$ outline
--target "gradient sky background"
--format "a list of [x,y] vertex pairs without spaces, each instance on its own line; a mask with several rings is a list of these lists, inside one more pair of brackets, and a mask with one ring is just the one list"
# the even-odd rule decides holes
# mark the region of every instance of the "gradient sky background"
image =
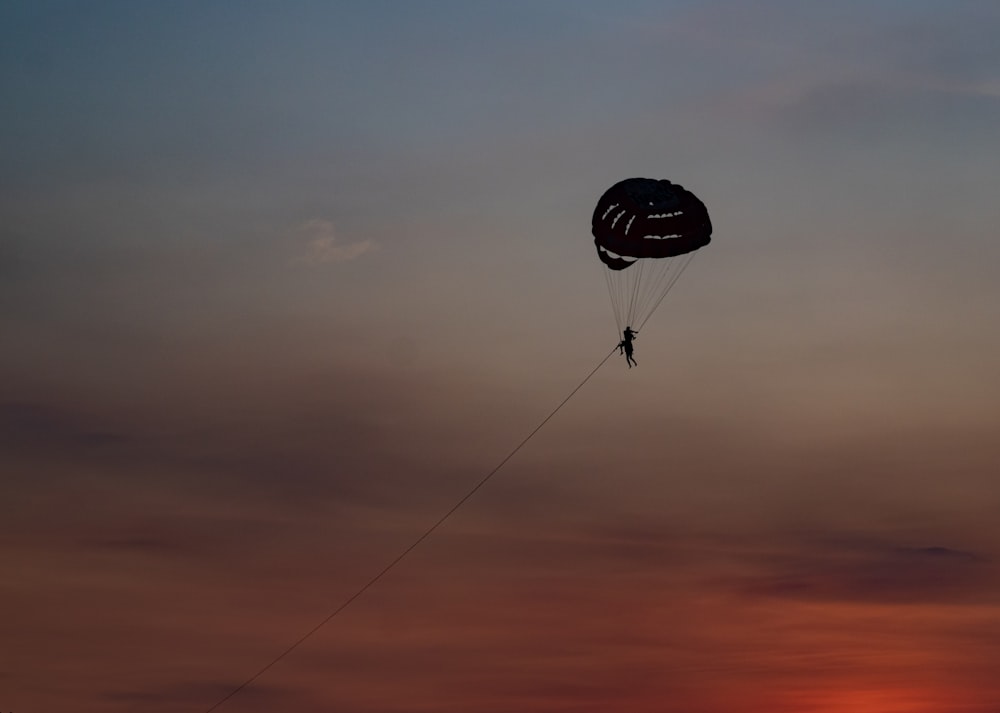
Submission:
[[618,338],[589,233],[592,207],[606,187],[626,176],[668,177],[699,194],[711,212],[716,232],[637,341],[637,370],[616,357],[450,522],[349,610],[219,710],[404,713],[997,713],[1000,709],[1000,278],[1000,5],[992,0],[681,0],[654,2],[32,2],[0,3],[0,225],[0,563],[0,708],[18,713],[203,712],[348,597],[503,458],[605,355]]

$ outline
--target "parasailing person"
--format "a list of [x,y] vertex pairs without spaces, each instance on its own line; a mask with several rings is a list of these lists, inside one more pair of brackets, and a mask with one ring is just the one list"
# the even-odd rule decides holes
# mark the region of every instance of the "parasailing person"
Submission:
[[636,364],[633,355],[633,338],[663,300],[697,250],[711,242],[712,225],[707,209],[699,198],[681,186],[666,180],[643,178],[629,178],[616,183],[601,196],[592,215],[592,232],[598,256],[602,263],[618,331],[624,336],[618,346],[630,368]]
[[623,332],[623,339],[619,342],[618,346],[620,354],[624,354],[630,369],[633,365],[638,366],[633,356],[634,347],[632,343],[634,338],[638,333],[632,330],[630,326],[627,326]]

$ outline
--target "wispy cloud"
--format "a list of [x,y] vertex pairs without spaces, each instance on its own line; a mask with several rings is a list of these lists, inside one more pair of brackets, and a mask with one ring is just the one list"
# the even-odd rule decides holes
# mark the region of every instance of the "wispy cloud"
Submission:
[[354,260],[376,248],[375,242],[368,240],[345,243],[341,242],[332,223],[322,219],[311,219],[298,226],[293,232],[298,252],[291,262],[296,265],[314,266],[324,264],[348,262]]
[[86,416],[56,405],[42,402],[0,402],[0,445],[23,451],[31,449],[72,451],[76,453],[121,445],[130,440],[128,435],[113,428],[96,425]]
[[743,581],[742,591],[750,595],[802,600],[889,603],[897,604],[940,603],[963,601],[993,601],[995,574],[988,560],[974,553],[940,546],[905,547],[872,546],[786,553],[761,558],[759,571]]

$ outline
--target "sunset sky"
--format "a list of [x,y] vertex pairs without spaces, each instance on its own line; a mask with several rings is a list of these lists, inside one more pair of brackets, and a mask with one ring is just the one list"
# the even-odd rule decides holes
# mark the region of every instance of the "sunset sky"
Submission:
[[696,193],[710,210],[715,233],[636,340],[637,369],[615,354],[543,429],[448,522],[352,606],[218,710],[243,713],[1000,713],[1000,4],[992,0],[670,0],[174,1],[9,0],[0,4],[0,703],[3,713],[203,713],[361,587],[500,462],[609,352],[619,338],[589,228],[594,204],[608,186],[631,175],[671,179]]

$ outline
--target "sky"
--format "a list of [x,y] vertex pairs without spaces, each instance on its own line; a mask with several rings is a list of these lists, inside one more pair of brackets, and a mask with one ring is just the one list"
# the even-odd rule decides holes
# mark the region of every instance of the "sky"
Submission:
[[1000,6],[991,0],[521,1],[162,2],[13,0],[0,4],[0,613],[0,710],[99,713],[205,711],[324,619],[488,474],[599,364],[619,338],[590,233],[592,207],[607,187],[628,176],[667,178],[698,194],[711,214],[715,232],[636,340],[636,369],[616,355],[461,509],[359,600],[218,710],[378,713],[997,713],[1000,709],[1000,379],[1000,246]]

